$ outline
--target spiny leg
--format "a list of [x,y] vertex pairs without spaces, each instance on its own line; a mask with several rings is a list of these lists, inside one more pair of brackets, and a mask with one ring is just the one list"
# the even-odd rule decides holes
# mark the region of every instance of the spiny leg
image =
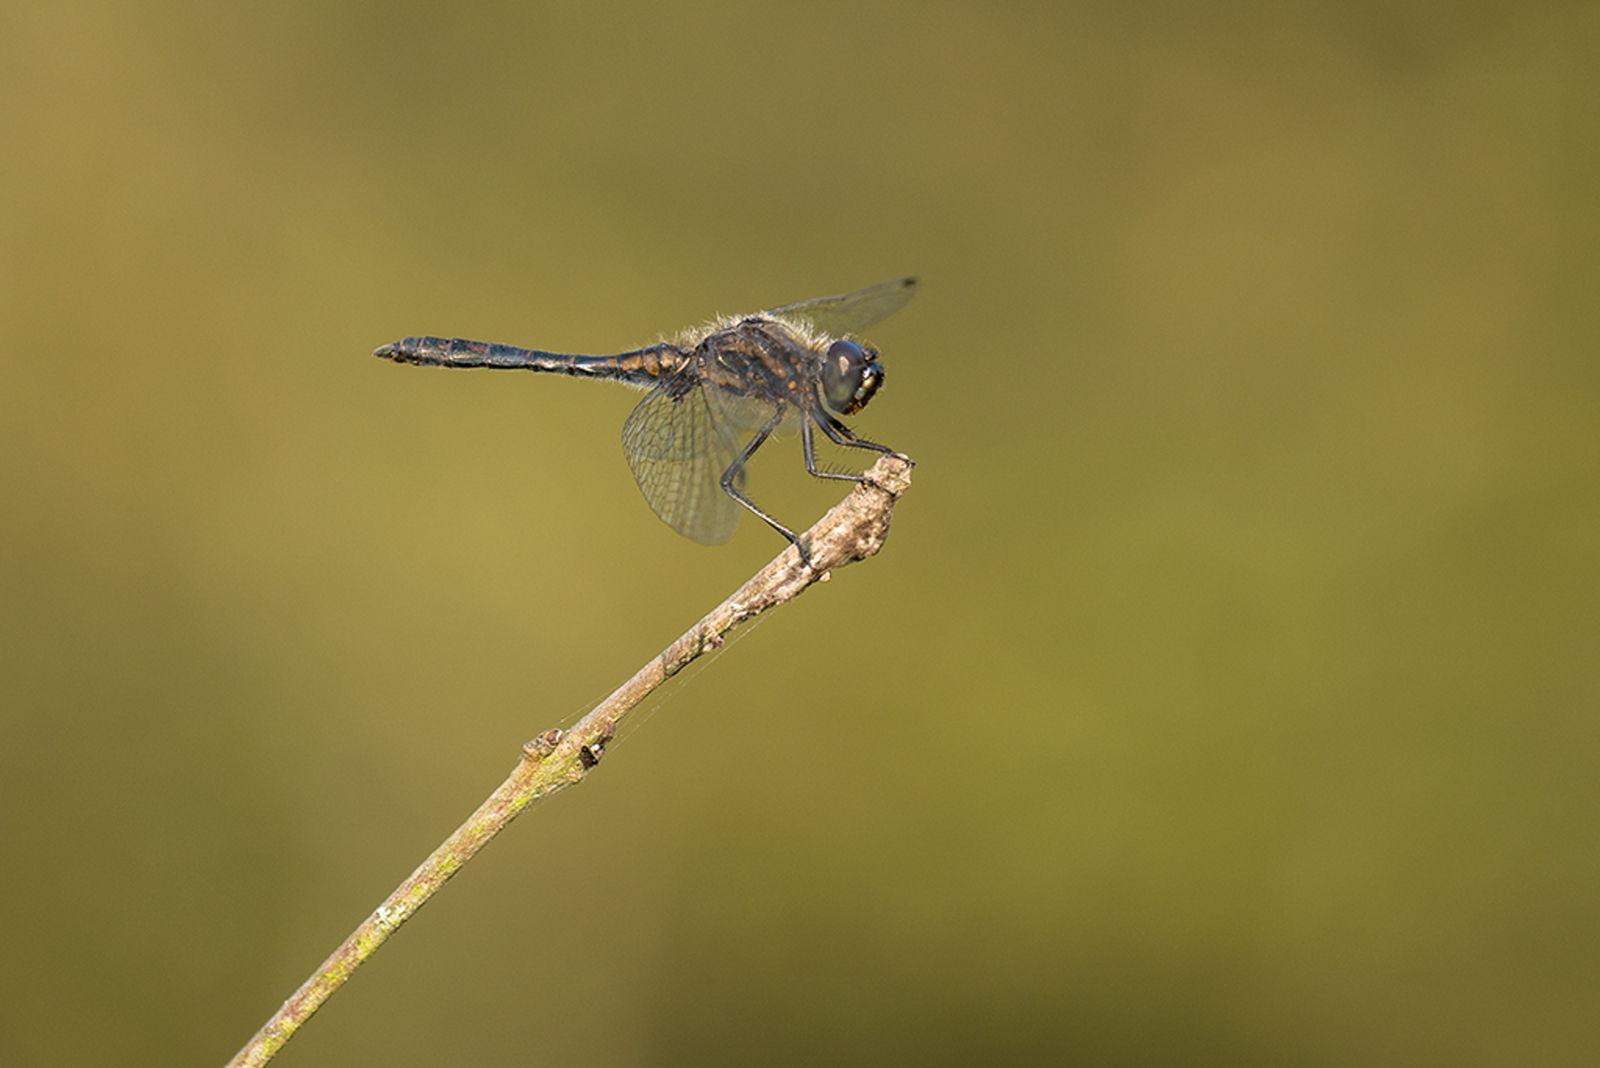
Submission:
[[[860,438],[828,413],[820,412],[815,414],[816,421],[830,440],[839,445],[864,449],[896,457],[908,464],[913,464],[908,457],[886,446]],[[870,483],[866,474],[851,474],[818,471],[815,463],[813,437],[809,419],[802,422],[803,449],[808,472],[816,477],[855,481],[859,483]]]
[[785,414],[785,409],[781,406],[744,447],[721,476],[720,485],[726,493],[764,521],[796,547],[802,561],[807,567],[811,566],[809,551],[802,543],[798,535],[761,509],[737,487],[736,480],[750,458],[780,424]]
[[818,469],[815,458],[814,442],[812,425],[810,417],[802,420],[802,425],[801,429],[804,459],[807,470],[814,477],[839,480],[858,481],[860,476],[854,474],[823,471]]
[[838,445],[864,449],[890,455],[907,462],[911,462],[908,457],[888,447],[859,437],[846,426],[825,412],[819,413],[818,424],[829,439]]
[[[893,456],[909,464],[913,462],[908,457],[886,446],[860,438],[847,427],[825,412],[820,412],[813,416],[830,440],[841,446],[860,448]],[[862,482],[866,480],[866,475],[843,474],[819,471],[815,465],[813,441],[810,420],[802,423],[802,436],[807,469],[814,477],[847,480]]]

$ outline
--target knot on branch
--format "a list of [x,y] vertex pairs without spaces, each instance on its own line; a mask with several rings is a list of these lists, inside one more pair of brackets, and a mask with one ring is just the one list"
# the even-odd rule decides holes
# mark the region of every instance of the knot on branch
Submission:
[[525,758],[534,761],[539,761],[553,752],[563,737],[563,732],[558,729],[552,729],[544,732],[524,745],[523,750]]

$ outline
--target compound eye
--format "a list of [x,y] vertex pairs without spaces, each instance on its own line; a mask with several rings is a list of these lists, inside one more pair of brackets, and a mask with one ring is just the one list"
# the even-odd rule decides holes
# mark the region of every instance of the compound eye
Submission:
[[852,340],[847,339],[834,342],[825,356],[822,372],[824,398],[829,408],[845,415],[858,406],[857,398],[869,360],[861,344]]

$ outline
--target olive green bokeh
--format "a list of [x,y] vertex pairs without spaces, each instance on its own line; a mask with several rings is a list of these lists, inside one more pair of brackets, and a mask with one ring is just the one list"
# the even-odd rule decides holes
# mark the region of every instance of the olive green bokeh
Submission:
[[[885,553],[768,618],[618,742],[591,781],[518,822],[377,956],[282,1053],[279,1064],[1594,1064],[1600,1052],[1600,193],[1600,16],[1588,5],[635,5],[112,4],[4,8],[0,19],[0,821],[8,864],[0,886],[0,1064],[221,1064],[361,918],[505,776],[523,742],[600,698],[782,547],[758,522],[715,551],[673,536],[634,490],[617,439],[635,394],[567,379],[394,367],[366,353],[423,331],[581,352],[617,351],[701,320],[919,273],[919,298],[868,336],[883,351],[888,384],[853,425],[920,462]],[[806,477],[792,439],[762,452],[751,489],[778,516],[806,525],[839,496]]]

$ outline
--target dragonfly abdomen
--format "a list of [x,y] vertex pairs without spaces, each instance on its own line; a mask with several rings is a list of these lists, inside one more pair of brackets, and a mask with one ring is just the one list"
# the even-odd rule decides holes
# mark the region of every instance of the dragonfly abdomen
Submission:
[[621,381],[638,385],[650,385],[662,375],[680,367],[683,357],[681,351],[666,343],[614,356],[588,356],[554,353],[468,339],[422,336],[407,338],[375,350],[374,355],[401,363],[453,367],[484,367],[528,370]]

